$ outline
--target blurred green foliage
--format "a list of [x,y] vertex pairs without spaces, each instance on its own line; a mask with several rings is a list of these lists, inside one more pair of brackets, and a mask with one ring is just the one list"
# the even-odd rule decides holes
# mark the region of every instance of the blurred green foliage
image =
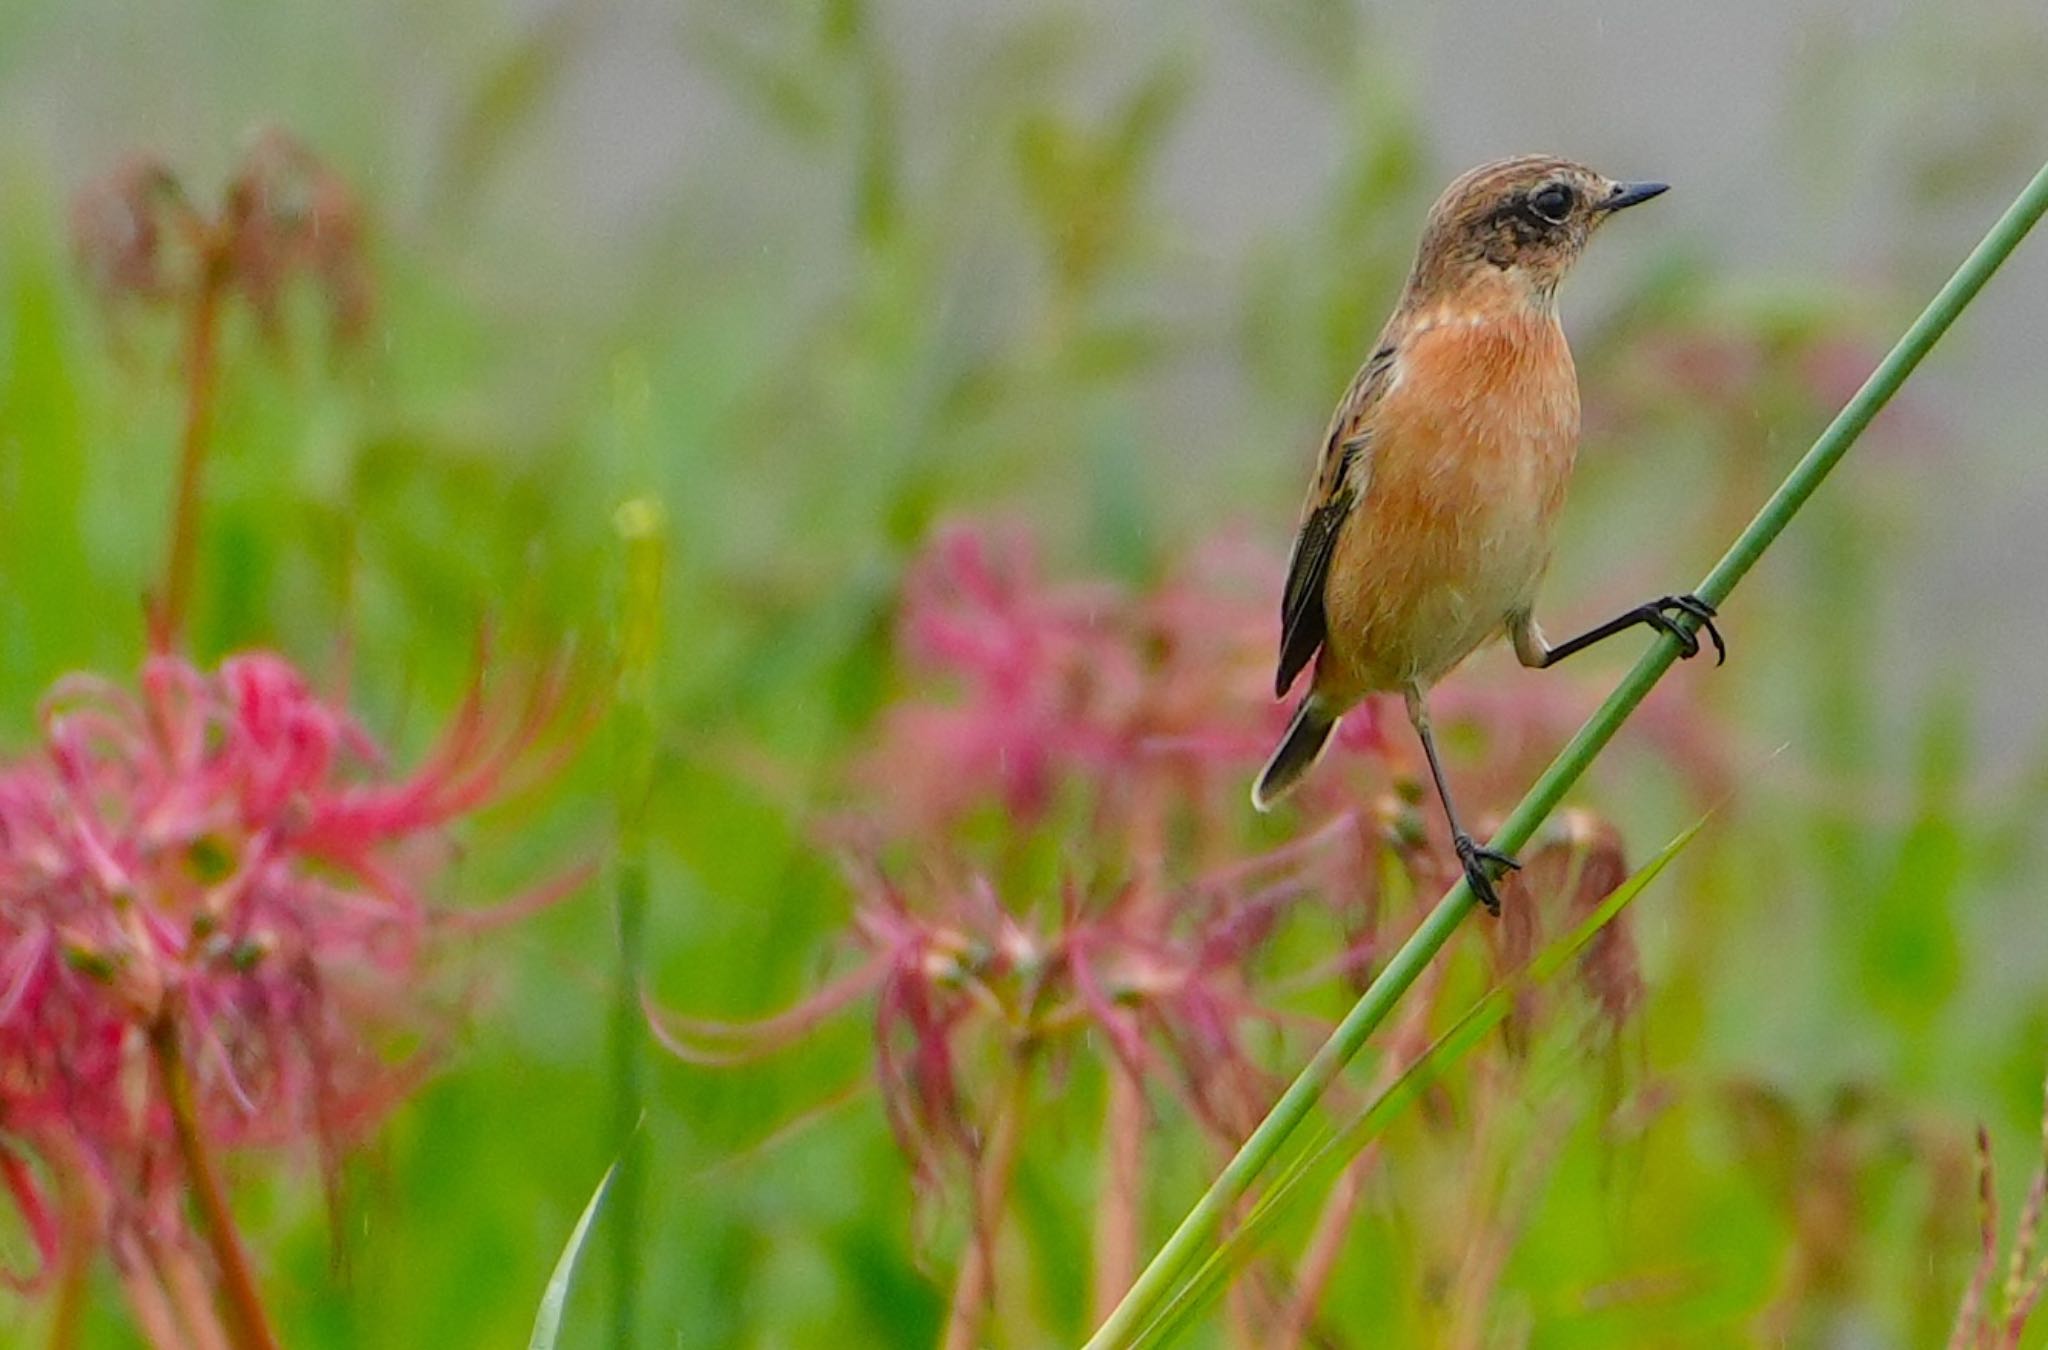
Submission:
[[[1092,51],[1089,15],[1057,5],[950,35],[933,65],[916,65],[893,7],[858,0],[684,5],[666,32],[762,157],[710,166],[619,247],[601,304],[516,257],[524,205],[498,188],[603,31],[602,4],[565,0],[523,26],[497,15],[430,146],[392,131],[399,112],[346,82],[366,61],[320,6],[189,5],[175,53],[230,126],[257,102],[339,161],[366,192],[381,310],[363,349],[334,353],[303,313],[281,351],[230,325],[196,617],[201,655],[266,643],[347,684],[367,725],[414,753],[458,697],[487,624],[501,664],[537,660],[569,635],[604,650],[627,582],[614,511],[645,495],[668,516],[646,824],[646,976],[663,998],[715,1016],[757,1015],[800,997],[830,960],[849,902],[811,827],[845,792],[839,767],[895,687],[890,610],[902,561],[937,517],[998,509],[1032,520],[1067,569],[1144,580],[1197,539],[1246,522],[1282,542],[1313,433],[1389,305],[1443,163],[1375,20],[1347,5],[1263,0],[1233,8],[1265,60],[1286,63],[1343,114],[1322,187],[1221,270],[1185,255],[1157,185],[1210,54]],[[2048,1053],[2048,953],[2037,901],[2048,753],[2015,779],[1986,775],[1966,688],[1887,683],[1885,613],[1917,551],[1912,498],[1967,440],[1924,403],[1939,431],[1894,420],[1897,454],[1852,469],[1728,617],[1738,659],[1701,693],[1734,770],[1718,820],[1638,908],[1651,993],[1627,1067],[1644,1103],[1626,1129],[1579,1109],[1525,1188],[1489,1331],[1543,1345],[1717,1344],[1776,1333],[1800,1344],[1925,1344],[1944,1332],[1971,1250],[1968,1125],[1981,1117],[2012,1159],[2030,1147]],[[449,983],[476,1010],[436,1078],[350,1166],[331,1233],[314,1172],[243,1179],[247,1226],[290,1345],[516,1345],[595,1177],[621,1150],[606,1043],[616,928],[609,898],[591,892],[466,950]],[[764,1065],[715,1073],[655,1060],[647,1081],[639,1271],[641,1344],[680,1347],[926,1345],[938,1334],[951,1249],[918,1230],[906,1175],[866,1083],[870,1046],[856,1017]],[[109,323],[87,301],[64,242],[67,191],[105,164],[42,166],[11,153],[0,181],[0,733],[27,745],[41,692],[66,670],[132,671],[166,517],[179,405],[170,322]],[[1626,279],[1628,301],[1579,343],[1594,420],[1550,603],[1582,614],[1690,578],[1830,408],[1815,354],[1888,332],[1946,256],[1905,256],[1849,293],[1772,277],[1714,278],[1678,244]],[[1881,112],[1952,103],[1970,80],[1977,110],[1886,161],[1900,210],[1947,222],[1954,194],[2016,172],[2037,119],[2040,24],[2009,15],[1939,74],[1921,69],[1925,32],[1845,38],[1810,61],[1827,112],[1787,131],[1811,163],[1830,163]],[[1342,1343],[1432,1343],[1456,1272],[1439,1263],[1469,1193],[1443,1180],[1464,1166],[1504,1194],[1545,1120],[1469,1121],[1404,1120],[1326,1307]],[[1072,1128],[1028,1141],[1004,1344],[1051,1344],[1083,1332],[1096,1075],[1071,1083]],[[611,857],[617,782],[596,753],[543,798],[504,805],[470,835],[458,903],[493,899],[570,857]],[[838,207],[733,251],[705,227],[734,178],[772,171],[836,184]],[[1586,797],[1641,841],[1681,824],[1667,772],[1603,768]],[[1148,1198],[1155,1241],[1216,1161],[1190,1131],[1167,1129]],[[0,15],[0,81],[95,29],[34,6]],[[1245,395],[1202,444],[1160,443],[1158,410],[1230,371]],[[1653,353],[1730,351],[1754,369],[1712,389],[1673,379]],[[570,1301],[564,1345],[604,1344],[606,1281],[585,1276]],[[87,1344],[132,1345],[111,1280],[97,1286]],[[1561,1044],[1535,1068],[1582,1108],[1599,1089]],[[283,72],[328,42],[347,58],[298,89]],[[0,1337],[39,1336],[40,1304],[0,1304]],[[230,145],[158,146],[203,179]],[[391,185],[406,154],[433,165],[414,199]]]

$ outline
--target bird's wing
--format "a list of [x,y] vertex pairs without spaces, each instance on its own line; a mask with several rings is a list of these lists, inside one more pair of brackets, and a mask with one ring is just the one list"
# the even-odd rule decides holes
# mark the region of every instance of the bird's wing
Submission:
[[1274,696],[1283,697],[1297,676],[1323,644],[1326,634],[1324,588],[1341,526],[1369,486],[1373,415],[1391,382],[1396,347],[1384,342],[1356,375],[1330,426],[1290,559],[1282,601],[1282,636]]

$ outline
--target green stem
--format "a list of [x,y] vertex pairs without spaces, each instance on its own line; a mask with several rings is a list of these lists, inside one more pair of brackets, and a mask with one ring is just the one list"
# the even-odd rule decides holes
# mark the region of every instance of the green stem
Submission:
[[644,1110],[644,1051],[646,1027],[640,1000],[648,886],[648,812],[657,755],[655,683],[666,537],[665,518],[657,501],[638,497],[619,508],[615,522],[626,548],[626,569],[619,639],[619,685],[616,715],[616,820],[618,856],[615,878],[615,918],[618,942],[611,1023],[612,1134],[620,1155],[610,1201],[610,1268],[612,1291],[612,1344],[626,1348],[637,1344],[644,1188],[643,1145],[639,1126]]
[[202,484],[217,388],[220,308],[229,277],[230,264],[224,241],[210,228],[203,230],[196,295],[192,298],[185,357],[186,396],[172,519],[161,591],[152,617],[152,641],[159,650],[172,650],[183,639],[193,585],[199,539]]
[[[1107,1350],[1126,1345],[1146,1327],[1220,1230],[1225,1217],[1318,1103],[1332,1082],[1448,940],[1474,904],[1462,879],[1449,891],[1382,971],[1161,1248],[1122,1301],[1086,1344],[1086,1350]],[[1773,494],[1694,592],[1710,604],[1721,606],[1887,402],[2048,209],[2048,165],[2044,165]],[[1489,843],[1509,853],[1526,843],[1677,658],[1680,641],[1667,633],[1658,639],[1540,777]]]
[[610,1034],[612,1091],[611,1132],[619,1148],[617,1191],[612,1205],[610,1255],[612,1343],[621,1346],[637,1345],[638,1299],[641,1277],[643,1162],[644,1146],[638,1126],[642,1117],[645,1091],[641,1048],[635,1033],[644,1033],[644,1021],[628,1021],[641,1016],[638,998],[644,936],[647,884],[644,846],[626,852],[623,840],[614,893],[619,946]]

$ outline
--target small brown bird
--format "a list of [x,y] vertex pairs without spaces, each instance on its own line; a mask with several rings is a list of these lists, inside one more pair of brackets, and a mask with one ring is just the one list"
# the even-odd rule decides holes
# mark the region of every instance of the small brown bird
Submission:
[[1258,809],[1270,808],[1310,768],[1341,716],[1371,692],[1400,691],[1424,748],[1471,890],[1497,914],[1492,869],[1519,866],[1511,857],[1479,846],[1460,824],[1432,734],[1426,692],[1486,640],[1506,634],[1523,666],[1544,668],[1632,626],[1647,625],[1676,635],[1687,658],[1699,652],[1696,629],[1703,625],[1725,659],[1712,608],[1693,595],[1663,596],[1555,647],[1546,642],[1532,611],[1577,449],[1580,407],[1576,371],[1556,314],[1555,288],[1609,215],[1663,193],[1664,183],[1618,183],[1569,160],[1531,155],[1484,165],[1454,180],[1431,209],[1403,294],[1374,351],[1354,379],[1329,426],[1301,519],[1284,592],[1276,698],[1315,657],[1311,688],[1251,794]]

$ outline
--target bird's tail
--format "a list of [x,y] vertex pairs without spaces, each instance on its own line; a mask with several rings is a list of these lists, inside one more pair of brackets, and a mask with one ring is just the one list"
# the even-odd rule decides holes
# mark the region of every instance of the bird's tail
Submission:
[[1252,790],[1252,804],[1261,812],[1268,810],[1288,793],[1318,758],[1338,721],[1312,693],[1302,701],[1281,742],[1263,769]]

